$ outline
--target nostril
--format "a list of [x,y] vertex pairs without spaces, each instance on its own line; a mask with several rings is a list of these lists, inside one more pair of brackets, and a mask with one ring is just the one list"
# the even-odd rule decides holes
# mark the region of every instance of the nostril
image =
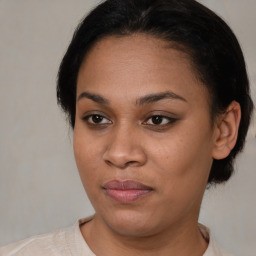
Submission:
[[126,168],[130,166],[137,166],[139,163],[136,161],[130,161],[120,164],[122,163],[117,164],[119,163],[114,163],[109,160],[105,160],[105,163],[110,166],[114,165],[118,165],[120,169],[121,167],[122,169]]
[[126,168],[130,166],[136,167],[145,164],[146,160],[146,156],[144,151],[140,147],[132,145],[132,143],[120,143],[120,141],[115,140],[115,144],[113,141],[110,148],[110,146],[107,147],[103,154],[103,159],[105,163],[109,166],[114,166],[122,169]]
[[106,164],[110,166],[112,165],[111,161],[107,160],[105,160]]
[[126,163],[126,166],[131,165],[135,165],[139,163],[136,161],[130,161]]

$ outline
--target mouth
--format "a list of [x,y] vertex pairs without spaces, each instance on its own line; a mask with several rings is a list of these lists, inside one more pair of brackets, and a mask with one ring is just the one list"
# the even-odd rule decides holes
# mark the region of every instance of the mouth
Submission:
[[104,184],[103,188],[105,191],[107,196],[120,203],[125,204],[131,203],[148,195],[153,191],[153,188],[152,188],[141,183],[133,180],[126,180],[122,181],[118,180],[112,180]]

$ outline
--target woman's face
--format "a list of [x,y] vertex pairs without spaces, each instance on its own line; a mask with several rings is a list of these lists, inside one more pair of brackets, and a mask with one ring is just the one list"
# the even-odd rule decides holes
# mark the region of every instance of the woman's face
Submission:
[[109,228],[113,231],[126,236],[143,236],[153,234],[165,229],[197,222],[201,201],[207,182],[212,162],[215,132],[211,124],[209,100],[208,95],[204,87],[196,77],[194,72],[186,55],[172,48],[168,47],[167,43],[149,36],[136,34],[132,36],[120,37],[108,37],[101,40],[92,48],[82,64],[78,78],[76,116],[74,132],[74,152],[81,179],[85,189],[99,219]]

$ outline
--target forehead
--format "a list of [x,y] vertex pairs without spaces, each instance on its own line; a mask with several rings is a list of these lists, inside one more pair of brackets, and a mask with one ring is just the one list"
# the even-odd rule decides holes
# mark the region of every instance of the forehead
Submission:
[[110,95],[114,93],[128,94],[132,97],[136,97],[143,96],[143,94],[156,93],[169,90],[188,98],[196,96],[206,99],[208,95],[204,85],[200,82],[187,54],[177,49],[167,42],[148,35],[140,34],[136,34],[129,36],[110,36],[102,39],[95,44],[86,56],[82,64],[79,72],[77,90],[78,94],[85,90],[103,93],[106,95]]

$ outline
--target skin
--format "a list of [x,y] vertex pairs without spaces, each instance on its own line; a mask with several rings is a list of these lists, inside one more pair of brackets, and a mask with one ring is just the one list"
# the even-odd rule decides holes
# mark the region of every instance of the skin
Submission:
[[[203,255],[207,247],[207,243],[202,236],[198,228],[198,216],[214,155],[218,154],[219,158],[223,157],[217,149],[216,142],[220,143],[221,126],[212,125],[210,116],[209,95],[204,86],[197,78],[188,58],[185,54],[170,47],[163,41],[146,35],[139,34],[125,37],[107,37],[97,42],[87,55],[79,71],[77,86],[77,102],[74,132],[74,153],[81,180],[95,210],[95,218],[81,227],[82,234],[92,251],[97,255],[175,255],[184,256]],[[135,201],[127,204],[122,204],[109,197],[102,188],[105,183],[111,180],[126,180],[128,179],[138,181],[152,188],[151,192]],[[162,94],[167,92],[167,96],[146,101],[145,96]],[[154,124],[156,114],[160,117],[160,123]],[[100,123],[95,122],[100,115]],[[224,124],[224,130],[229,131]]]

